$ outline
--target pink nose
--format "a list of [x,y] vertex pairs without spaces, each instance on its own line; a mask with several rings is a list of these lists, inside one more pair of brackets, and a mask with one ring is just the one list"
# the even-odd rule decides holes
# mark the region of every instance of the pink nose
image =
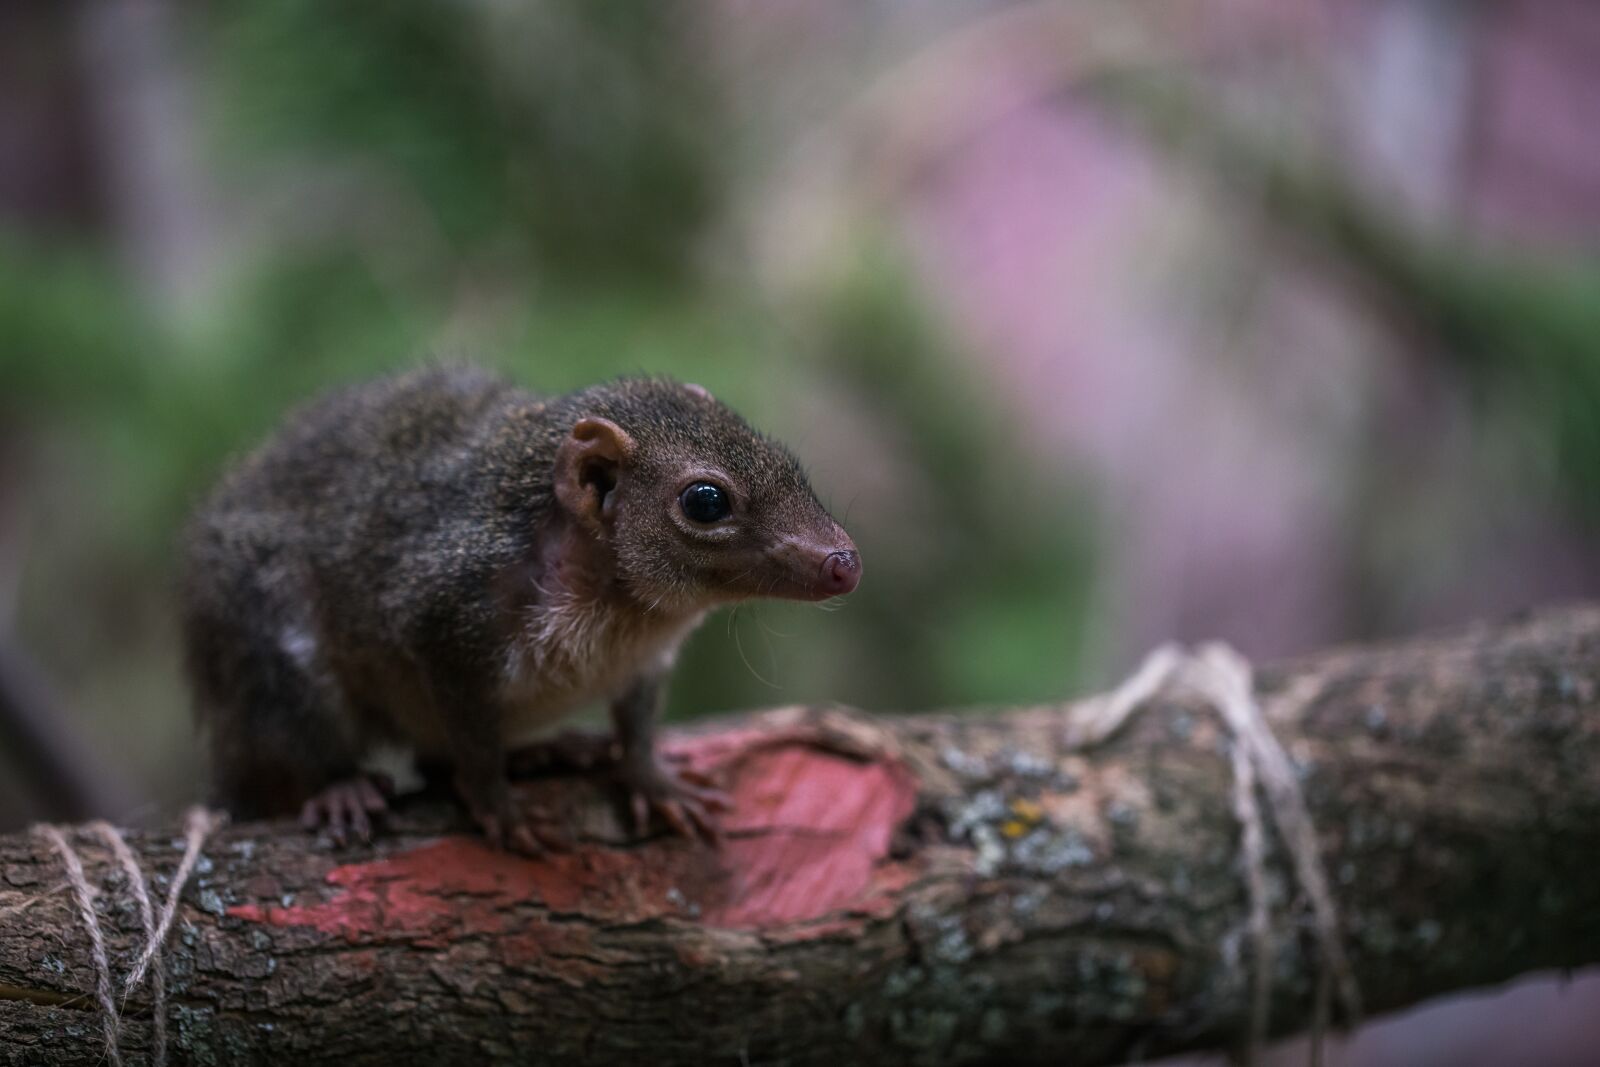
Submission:
[[826,557],[821,566],[819,578],[819,590],[828,596],[834,596],[847,594],[854,590],[860,582],[861,566],[858,554],[852,550],[833,553]]

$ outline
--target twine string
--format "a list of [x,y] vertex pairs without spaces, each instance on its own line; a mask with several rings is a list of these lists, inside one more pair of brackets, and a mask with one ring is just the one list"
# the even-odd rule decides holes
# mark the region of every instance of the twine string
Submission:
[[[1152,651],[1130,677],[1111,692],[1079,706],[1066,727],[1066,744],[1077,751],[1098,746],[1113,737],[1139,710],[1168,688],[1188,688],[1215,709],[1233,736],[1230,757],[1233,778],[1232,809],[1241,829],[1240,856],[1249,908],[1246,926],[1252,946],[1250,1019],[1246,1062],[1259,1063],[1270,1021],[1270,986],[1273,943],[1266,883],[1266,838],[1258,793],[1265,796],[1270,816],[1289,854],[1295,877],[1310,904],[1319,950],[1318,988],[1332,987],[1348,1022],[1361,1017],[1360,992],[1340,937],[1338,912],[1321,859],[1315,830],[1293,765],[1269,726],[1255,697],[1253,672],[1247,659],[1225,644],[1210,643],[1192,652],[1175,645],[1163,645]],[[1320,1048],[1314,1047],[1312,1056],[1320,1058]],[[1320,1044],[1320,1033],[1314,1035],[1314,1046]]]
[[118,1044],[120,1020],[112,995],[111,974],[103,936],[92,902],[93,892],[88,883],[79,857],[58,826],[44,825],[37,830],[58,854],[67,873],[77,911],[90,939],[92,960],[96,971],[95,996],[100,1008],[102,1028],[106,1044],[106,1057],[113,1067],[120,1067],[122,1061]]
[[[138,905],[146,941],[122,985],[123,1004],[149,974],[151,978],[153,1019],[151,1064],[155,1067],[163,1067],[166,1061],[165,981],[158,961],[175,918],[181,895],[193,871],[206,838],[220,823],[220,817],[201,807],[193,807],[186,816],[184,853],[171,880],[170,890],[158,918],[145,879],[134,854],[118,829],[100,820],[87,827],[106,843],[124,874],[129,890]],[[43,825],[35,828],[61,859],[79,916],[90,941],[90,954],[95,970],[95,998],[100,1010],[106,1060],[114,1067],[121,1067],[120,1037],[122,1016],[113,997],[113,974],[106,950],[105,937],[92,902],[98,891],[90,886],[81,859],[61,826]]]
[[[154,911],[142,871],[121,833],[107,822],[97,821],[90,824],[89,829],[99,835],[111,850],[124,873],[127,883],[137,902],[147,945],[155,940],[156,923]],[[151,976],[152,1022],[152,1063],[164,1064],[166,1053],[165,984],[163,971],[158,967]],[[124,1010],[134,984],[130,981],[124,984],[122,1004]]]

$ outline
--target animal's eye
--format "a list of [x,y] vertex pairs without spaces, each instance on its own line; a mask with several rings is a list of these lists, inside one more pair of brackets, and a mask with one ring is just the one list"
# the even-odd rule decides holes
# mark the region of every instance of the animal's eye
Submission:
[[694,522],[702,524],[711,524],[727,517],[732,510],[727,494],[719,487],[708,482],[697,482],[687,487],[680,496],[680,502],[684,515]]

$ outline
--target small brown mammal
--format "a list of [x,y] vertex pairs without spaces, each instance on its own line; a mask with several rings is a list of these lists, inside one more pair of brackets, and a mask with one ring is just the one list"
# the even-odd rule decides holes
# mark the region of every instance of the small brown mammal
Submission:
[[855,545],[817,500],[797,460],[699,387],[657,379],[624,379],[555,397],[538,397],[475,368],[424,369],[332,393],[291,416],[277,434],[232,470],[192,519],[182,542],[182,630],[199,719],[209,738],[215,800],[245,816],[299,808],[309,825],[366,836],[386,801],[360,763],[375,744],[397,744],[452,767],[460,797],[492,842],[529,853],[540,849],[532,820],[508,802],[507,757],[512,743],[592,699],[610,700],[619,754],[616,769],[639,813],[654,812],[679,832],[708,831],[719,793],[657,761],[653,731],[663,680],[682,641],[712,608],[758,596],[819,600],[853,591],[862,569]]

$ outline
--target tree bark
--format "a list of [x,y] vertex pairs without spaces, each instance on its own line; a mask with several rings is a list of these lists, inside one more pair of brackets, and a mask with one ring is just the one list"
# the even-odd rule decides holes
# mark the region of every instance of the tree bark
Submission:
[[[1132,1056],[1233,1044],[1248,1026],[1245,912],[1226,729],[1198,702],[1163,695],[1099,749],[1072,752],[1064,739],[1071,705],[976,713],[873,718],[842,710],[792,709],[732,719],[675,734],[668,743],[698,767],[720,773],[736,799],[720,848],[664,837],[629,842],[604,783],[585,775],[540,779],[525,788],[573,838],[572,850],[529,861],[484,849],[448,801],[404,801],[374,846],[337,850],[285,823],[240,824],[215,833],[186,889],[164,960],[172,1062],[207,1064],[588,1063],[1119,1063]],[[1369,1010],[1384,1011],[1536,969],[1600,963],[1600,607],[1579,607],[1386,647],[1339,650],[1259,671],[1256,689],[1273,730],[1296,763],[1341,914],[1343,939]],[[0,1063],[96,1065],[104,1055],[88,941],[57,856],[35,835],[0,837]],[[1267,873],[1274,900],[1273,1031],[1303,1029],[1312,1014],[1318,955],[1284,852],[1273,840]],[[77,833],[118,988],[142,942],[139,914],[110,854],[93,835]],[[125,1063],[145,1062],[151,1045],[149,984],[129,995],[121,1024]],[[170,877],[183,844],[171,830],[128,835],[145,871]]]

